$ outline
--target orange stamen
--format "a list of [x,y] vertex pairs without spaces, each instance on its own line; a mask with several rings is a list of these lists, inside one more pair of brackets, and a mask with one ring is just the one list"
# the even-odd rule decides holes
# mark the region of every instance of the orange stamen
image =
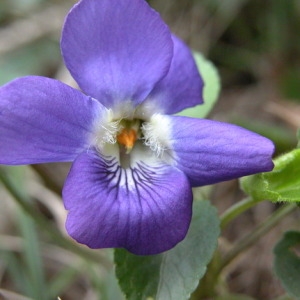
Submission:
[[130,128],[124,128],[117,136],[117,142],[125,147],[127,151],[127,153],[130,152],[134,145],[137,139],[137,133],[134,129]]

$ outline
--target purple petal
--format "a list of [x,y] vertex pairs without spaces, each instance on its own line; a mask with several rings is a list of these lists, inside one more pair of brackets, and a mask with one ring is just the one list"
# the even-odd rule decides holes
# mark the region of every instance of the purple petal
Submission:
[[114,158],[101,158],[97,153],[89,151],[88,153],[84,153],[75,160],[68,177],[63,192],[65,206],[69,211],[66,226],[68,233],[76,240],[92,248],[123,247],[136,254],[141,255],[157,254],[173,247],[184,238],[188,229],[191,217],[192,193],[186,176],[179,170],[170,166],[164,165],[149,166],[141,162],[128,169],[122,169]]
[[172,145],[176,162],[176,166],[186,174],[190,180],[192,186],[199,186],[216,183],[222,181],[228,180],[256,173],[269,171],[273,169],[272,155],[274,151],[274,145],[270,140],[247,130],[234,125],[215,121],[182,117],[172,117],[166,116],[170,121]]
[[191,52],[187,45],[174,35],[172,37],[174,45],[174,54],[169,72],[166,77],[157,84],[149,96],[145,103],[149,101],[156,103],[156,107],[161,108],[160,113],[167,114],[174,114],[186,108],[195,106],[203,103],[202,94],[204,85]]
[[137,104],[144,100],[158,81],[166,75],[169,69],[173,52],[173,45],[169,30],[156,12],[150,8],[145,0],[82,0],[73,8],[67,17],[62,34],[61,47],[65,62],[67,67],[79,85],[85,92],[98,100],[107,107],[111,107],[125,100],[132,100]]
[[71,161],[88,146],[88,139],[93,121],[100,113],[102,108],[101,104],[78,91],[56,80],[34,76],[19,78],[0,88],[0,164],[23,164],[62,161]]

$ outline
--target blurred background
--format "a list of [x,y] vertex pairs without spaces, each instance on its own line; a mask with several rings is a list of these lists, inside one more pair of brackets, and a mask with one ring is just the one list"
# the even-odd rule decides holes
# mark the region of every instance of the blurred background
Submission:
[[[200,51],[218,67],[222,82],[222,90],[219,101],[209,117],[215,119],[235,123],[269,137],[275,142],[278,155],[297,146],[297,129],[300,125],[300,0],[149,0],[150,5],[160,12],[172,31],[188,43],[193,50]],[[27,167],[0,167],[0,299],[27,300],[59,299],[65,300],[122,299],[113,275],[112,250],[92,251],[73,242],[65,235],[64,222],[66,216],[61,199],[61,190],[70,164],[46,164]],[[74,82],[63,65],[59,45],[61,29],[65,15],[76,0],[0,0],[0,86],[17,77],[30,74],[41,75],[56,78],[70,85]],[[295,212],[287,218],[230,266],[225,274],[226,288],[235,293],[245,294],[254,299],[274,299],[285,293],[272,272],[272,247],[286,229],[300,229],[299,213]],[[220,247],[226,251],[233,242],[244,236],[276,209],[275,205],[265,202],[250,210],[231,225],[220,240]],[[212,198],[220,213],[243,197],[236,180],[219,184],[212,190]]]

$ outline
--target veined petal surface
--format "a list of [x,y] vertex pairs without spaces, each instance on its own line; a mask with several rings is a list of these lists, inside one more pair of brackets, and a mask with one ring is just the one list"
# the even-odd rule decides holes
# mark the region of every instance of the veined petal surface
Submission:
[[196,65],[190,49],[182,40],[174,35],[172,35],[172,38],[174,46],[174,53],[170,69],[166,77],[165,77],[158,83],[150,94],[144,104],[153,103],[162,114],[174,114],[186,108],[195,106],[203,103],[202,93],[204,84]]
[[99,117],[104,107],[99,102],[88,97],[76,90],[56,80],[35,76],[30,76],[17,79],[0,88],[0,163],[14,165],[23,164],[64,161],[71,161],[80,153],[89,146],[89,136],[95,119]]
[[173,53],[173,45],[169,29],[160,18],[159,14],[149,7],[145,0],[81,0],[70,12],[66,19],[63,30],[61,42],[62,53],[67,67],[83,91],[97,99],[109,109],[121,102],[130,100],[137,104],[143,101],[153,88],[155,84],[165,76],[169,69]]
[[256,173],[269,171],[273,169],[272,155],[274,151],[274,146],[272,142],[266,138],[237,126],[225,123],[210,120],[187,118],[189,117],[164,116],[169,119],[171,130],[171,146],[174,153],[175,165],[186,174],[193,186],[199,186],[211,184],[244,176]]
[[167,250],[173,247],[184,238],[190,224],[192,205],[192,195],[190,185],[185,175],[179,170],[167,165],[158,164],[154,166],[150,166],[142,162],[137,162],[134,167],[124,169],[119,166],[116,159],[111,157],[104,158],[94,151],[90,150],[82,154],[75,160],[65,184],[63,192],[63,196],[66,209],[69,210],[66,225],[68,233],[76,240],[92,248],[123,247],[135,254],[142,255],[156,254]]

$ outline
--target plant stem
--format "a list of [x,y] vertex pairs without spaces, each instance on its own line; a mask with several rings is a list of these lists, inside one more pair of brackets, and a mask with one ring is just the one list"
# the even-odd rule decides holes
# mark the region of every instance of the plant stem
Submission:
[[254,206],[258,203],[262,201],[260,200],[255,200],[251,197],[248,197],[243,200],[238,202],[225,211],[220,217],[220,223],[221,229],[224,229],[228,224],[231,221],[245,211],[250,208]]
[[262,223],[255,228],[251,233],[244,238],[237,242],[235,246],[228,252],[221,263],[219,267],[218,274],[236,257],[260,238],[268,232],[279,222],[287,215],[293,211],[297,206],[294,202],[291,204],[286,204],[277,210]]

